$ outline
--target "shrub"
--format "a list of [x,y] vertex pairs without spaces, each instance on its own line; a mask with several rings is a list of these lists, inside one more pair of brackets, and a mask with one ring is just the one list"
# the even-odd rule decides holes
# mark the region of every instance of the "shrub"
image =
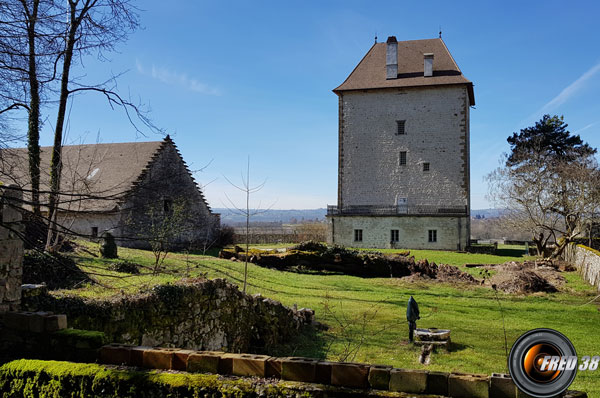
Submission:
[[74,260],[69,257],[56,253],[51,254],[46,252],[42,252],[35,250],[25,252],[23,264],[23,283],[39,284],[45,283],[50,290],[76,288],[93,281],[90,277],[75,264]]

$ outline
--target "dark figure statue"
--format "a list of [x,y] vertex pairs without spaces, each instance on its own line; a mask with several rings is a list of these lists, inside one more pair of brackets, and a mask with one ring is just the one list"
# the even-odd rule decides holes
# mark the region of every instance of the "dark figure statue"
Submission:
[[100,249],[101,256],[104,258],[118,258],[117,251],[117,246],[115,240],[113,236],[110,232],[105,232],[107,233],[103,234]]
[[417,303],[412,296],[408,299],[407,312],[407,319],[409,326],[409,342],[413,343],[414,337],[414,331],[416,328],[416,320],[420,319],[419,312],[419,308]]

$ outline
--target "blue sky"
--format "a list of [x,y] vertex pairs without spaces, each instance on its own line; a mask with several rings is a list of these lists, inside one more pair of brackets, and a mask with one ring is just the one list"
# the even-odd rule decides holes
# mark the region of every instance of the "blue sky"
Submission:
[[[437,37],[440,24],[446,44],[465,76],[474,82],[477,107],[471,111],[471,157],[472,209],[487,208],[485,175],[497,166],[501,153],[507,151],[506,137],[540,118],[543,113],[563,114],[571,130],[595,147],[600,147],[600,46],[598,22],[600,2],[509,2],[476,2],[274,1],[166,1],[140,0],[142,29],[137,31],[102,63],[92,56],[84,59],[77,73],[85,82],[100,82],[112,74],[127,71],[119,80],[119,90],[150,105],[152,120],[171,134],[191,168],[197,170],[211,163],[195,175],[213,208],[227,204],[226,193],[236,202],[243,200],[223,177],[238,183],[249,154],[252,180],[258,183],[267,178],[265,188],[254,196],[251,204],[281,208],[315,208],[336,203],[337,177],[337,96],[330,91],[342,82],[372,45],[375,33],[382,42],[391,34],[403,40]],[[145,137],[135,133],[120,110],[111,110],[102,97],[87,93],[73,99],[66,143],[101,142],[148,141],[162,138],[149,132]],[[54,109],[47,108],[42,145],[50,145],[55,117]]]

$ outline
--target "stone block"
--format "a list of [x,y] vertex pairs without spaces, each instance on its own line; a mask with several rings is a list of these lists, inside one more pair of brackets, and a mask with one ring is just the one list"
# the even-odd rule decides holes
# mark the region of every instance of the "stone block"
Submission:
[[266,361],[265,368],[265,377],[272,378],[280,379],[281,377],[281,369],[282,371],[281,359],[276,357],[271,357]]
[[381,390],[388,390],[389,386],[391,366],[381,365],[372,365],[369,370],[368,380],[370,388]]
[[295,357],[288,357],[281,360],[282,369],[281,372],[281,379],[286,380],[304,382],[309,382],[311,383],[315,381],[316,368],[317,360],[307,358]]
[[25,331],[29,330],[29,318],[34,315],[29,312],[18,312],[10,311],[5,313],[4,313],[2,318],[5,326],[10,329]]
[[450,374],[448,380],[448,395],[454,398],[489,398],[489,380],[488,376],[481,375],[459,374]]
[[43,333],[45,330],[45,318],[48,313],[44,312],[36,312],[30,314],[32,315],[28,317],[29,321],[28,330],[35,333]]
[[55,315],[47,315],[45,318],[45,331],[51,332],[68,328],[67,327],[67,318],[65,314],[57,314]]
[[189,354],[187,361],[187,371],[190,372],[207,373],[211,373],[215,374],[219,373],[219,369],[220,355],[224,353],[216,352],[207,352],[199,351]]
[[225,353],[225,354],[220,355],[220,358],[218,368],[218,373],[224,375],[229,375],[233,374],[233,359],[240,354]]
[[390,378],[389,387],[390,391],[412,393],[424,393],[427,386],[427,371],[419,370],[397,369],[392,369],[390,372]]
[[355,388],[368,388],[368,380],[369,366],[364,364],[352,363],[333,363],[331,367],[331,384],[334,385]]
[[156,348],[150,349],[144,350],[143,355],[143,367],[153,369],[171,369],[172,367],[173,351]]
[[177,349],[173,351],[172,366],[172,370],[187,371],[187,364],[188,356],[196,351],[189,350],[185,350]]
[[131,346],[116,344],[104,345],[106,346],[101,347],[98,354],[100,363],[107,364],[112,364],[116,365],[129,364],[131,359]]
[[425,393],[430,394],[444,396],[448,396],[448,381],[449,373],[441,372],[429,371],[427,377],[427,384]]
[[517,394],[517,389],[510,375],[506,374],[496,373],[492,373],[490,380],[489,397],[492,398],[516,398]]
[[143,355],[146,350],[151,349],[151,347],[143,346],[136,346],[131,348],[130,355],[130,361],[129,365],[133,366],[142,367],[143,367]]
[[334,362],[322,361],[318,361],[316,365],[316,369],[315,380],[316,383],[325,384],[331,384],[331,369]]
[[238,376],[250,376],[265,377],[266,373],[266,362],[269,358],[268,356],[260,355],[243,354],[239,354],[232,358],[232,374]]

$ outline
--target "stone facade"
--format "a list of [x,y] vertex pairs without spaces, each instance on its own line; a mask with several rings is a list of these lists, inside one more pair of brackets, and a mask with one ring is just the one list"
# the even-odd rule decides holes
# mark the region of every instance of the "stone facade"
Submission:
[[[330,243],[350,247],[373,248],[400,248],[446,250],[463,250],[469,235],[469,217],[406,216],[335,216],[329,218],[329,224],[328,239]],[[391,242],[391,230],[398,230],[398,242]],[[362,230],[362,241],[355,241],[354,230]],[[434,242],[429,241],[429,230],[436,230],[436,238]]]
[[[395,37],[387,46],[387,63],[399,63],[391,66],[400,69],[385,78],[385,58],[381,58],[382,44],[375,45],[343,84],[334,91],[339,96],[339,143],[338,204],[328,208],[329,229],[328,242],[347,246],[381,248],[395,247],[420,249],[463,250],[467,247],[470,235],[470,221],[469,118],[470,106],[474,104],[472,84],[464,78],[441,41],[431,40],[396,43]],[[423,55],[426,68],[434,50],[441,60],[438,65],[434,63],[432,74],[423,73]],[[418,66],[422,72],[414,72]],[[396,61],[395,50],[399,48]]]
[[131,247],[145,248],[149,246],[146,239],[130,239],[137,237],[155,238],[147,234],[153,222],[159,221],[165,215],[180,205],[180,221],[176,227],[176,236],[172,245],[179,247],[200,247],[205,241],[209,243],[215,239],[220,225],[220,218],[218,214],[213,214],[176,147],[169,140],[155,156],[153,160],[134,185],[133,189],[128,193],[119,213],[119,223],[114,236],[128,238],[118,240],[119,245]]
[[[342,110],[341,120],[342,128],[339,178],[340,190],[338,204],[343,206],[366,205],[395,205],[400,198],[406,198],[406,204],[444,207],[467,206],[469,197],[468,148],[469,137],[468,124],[469,110],[467,88],[459,86],[442,86],[433,88],[414,88],[375,90],[364,92],[348,92],[339,96]],[[405,134],[397,135],[397,120],[405,120]],[[400,154],[406,151],[406,165],[400,165]],[[423,163],[429,163],[429,171],[423,171]]]
[[0,189],[0,313],[12,310],[18,310],[20,305],[23,261],[23,242],[20,235],[24,230],[21,221],[21,213],[17,210],[21,206],[22,192],[17,189]]

